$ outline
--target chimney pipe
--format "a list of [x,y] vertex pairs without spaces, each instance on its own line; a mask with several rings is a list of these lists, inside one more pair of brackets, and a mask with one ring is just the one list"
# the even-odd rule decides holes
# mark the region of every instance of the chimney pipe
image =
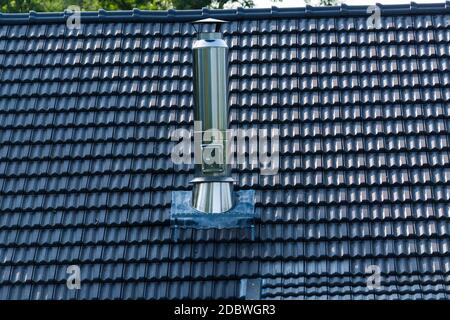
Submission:
[[225,22],[217,19],[204,19],[193,23],[208,24],[216,24],[215,32],[199,32],[193,46],[194,102],[194,140],[196,145],[194,149],[195,157],[195,178],[190,182],[193,184],[192,207],[199,211],[207,213],[222,213],[231,209],[234,205],[233,192],[233,180],[230,174],[230,167],[226,162],[227,154],[228,106],[228,47],[219,31],[220,23]]

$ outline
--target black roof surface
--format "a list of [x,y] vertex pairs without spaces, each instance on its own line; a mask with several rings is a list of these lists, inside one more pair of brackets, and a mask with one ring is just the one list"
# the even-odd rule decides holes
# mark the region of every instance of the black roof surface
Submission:
[[[366,7],[292,8],[149,12],[139,11],[82,13],[80,30],[67,29],[63,13],[0,15],[0,275],[0,299],[184,298],[343,299],[450,299],[450,167],[449,163],[450,125],[450,1],[442,4],[382,6],[382,29],[368,29]],[[281,135],[280,171],[276,176],[263,176],[250,163],[232,172],[239,189],[256,189],[256,206],[261,216],[253,242],[243,230],[181,230],[179,241],[172,238],[169,219],[171,193],[175,190],[190,190],[189,180],[193,178],[193,166],[175,166],[170,160],[170,130],[193,127],[191,46],[195,30],[186,21],[210,16],[231,21],[221,27],[230,49],[230,128],[279,128]],[[81,267],[81,290],[69,290],[66,285],[68,265]],[[382,288],[367,287],[367,266],[380,267]],[[249,282],[261,284],[261,291],[248,297],[245,289]]]

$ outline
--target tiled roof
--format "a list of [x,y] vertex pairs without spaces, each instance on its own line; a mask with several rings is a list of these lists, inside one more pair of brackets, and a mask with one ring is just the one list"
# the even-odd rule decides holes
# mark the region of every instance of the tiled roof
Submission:
[[[450,2],[437,5],[383,6],[381,29],[368,29],[366,7],[229,10],[220,11],[83,13],[81,30],[68,30],[60,14],[0,15],[0,44],[0,299],[137,298],[218,298],[245,297],[245,278],[261,283],[261,298],[332,299],[367,299],[450,298],[450,134],[450,26]],[[169,222],[171,193],[175,190],[190,190],[189,181],[193,176],[193,166],[176,166],[170,161],[171,129],[193,126],[191,46],[195,31],[185,20],[203,16],[223,17],[231,21],[221,27],[230,49],[230,127],[280,129],[280,171],[276,176],[262,176],[250,163],[233,172],[238,189],[256,189],[256,206],[261,216],[254,241],[242,230],[181,230],[178,241],[172,237]],[[69,290],[66,285],[68,265],[81,266],[81,290]],[[380,267],[382,288],[368,288],[366,268],[372,264]]]

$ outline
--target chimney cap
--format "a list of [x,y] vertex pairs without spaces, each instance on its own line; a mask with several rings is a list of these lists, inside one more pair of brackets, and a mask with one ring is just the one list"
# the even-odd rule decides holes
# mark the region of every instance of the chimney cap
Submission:
[[[215,24],[215,32],[220,32],[220,27],[222,23],[226,23],[228,21],[212,18],[206,18],[202,19],[191,22],[193,24],[198,24],[203,25],[207,24],[208,25]],[[195,26],[194,27],[196,30]]]
[[206,18],[198,20],[197,20],[190,23],[197,24],[216,24],[224,23],[228,22],[228,21],[212,18]]

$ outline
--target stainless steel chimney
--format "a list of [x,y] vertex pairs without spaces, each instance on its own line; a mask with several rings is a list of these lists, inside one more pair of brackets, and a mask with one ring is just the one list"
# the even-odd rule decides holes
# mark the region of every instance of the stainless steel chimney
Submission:
[[[215,32],[199,32],[193,46],[194,104],[194,134],[195,176],[193,180],[192,207],[202,212],[209,213],[222,213],[231,209],[234,203],[233,194],[233,180],[230,174],[230,167],[227,163],[227,147],[228,113],[228,47],[217,27]],[[204,19],[195,23],[215,23],[218,27],[222,21],[213,19]]]

